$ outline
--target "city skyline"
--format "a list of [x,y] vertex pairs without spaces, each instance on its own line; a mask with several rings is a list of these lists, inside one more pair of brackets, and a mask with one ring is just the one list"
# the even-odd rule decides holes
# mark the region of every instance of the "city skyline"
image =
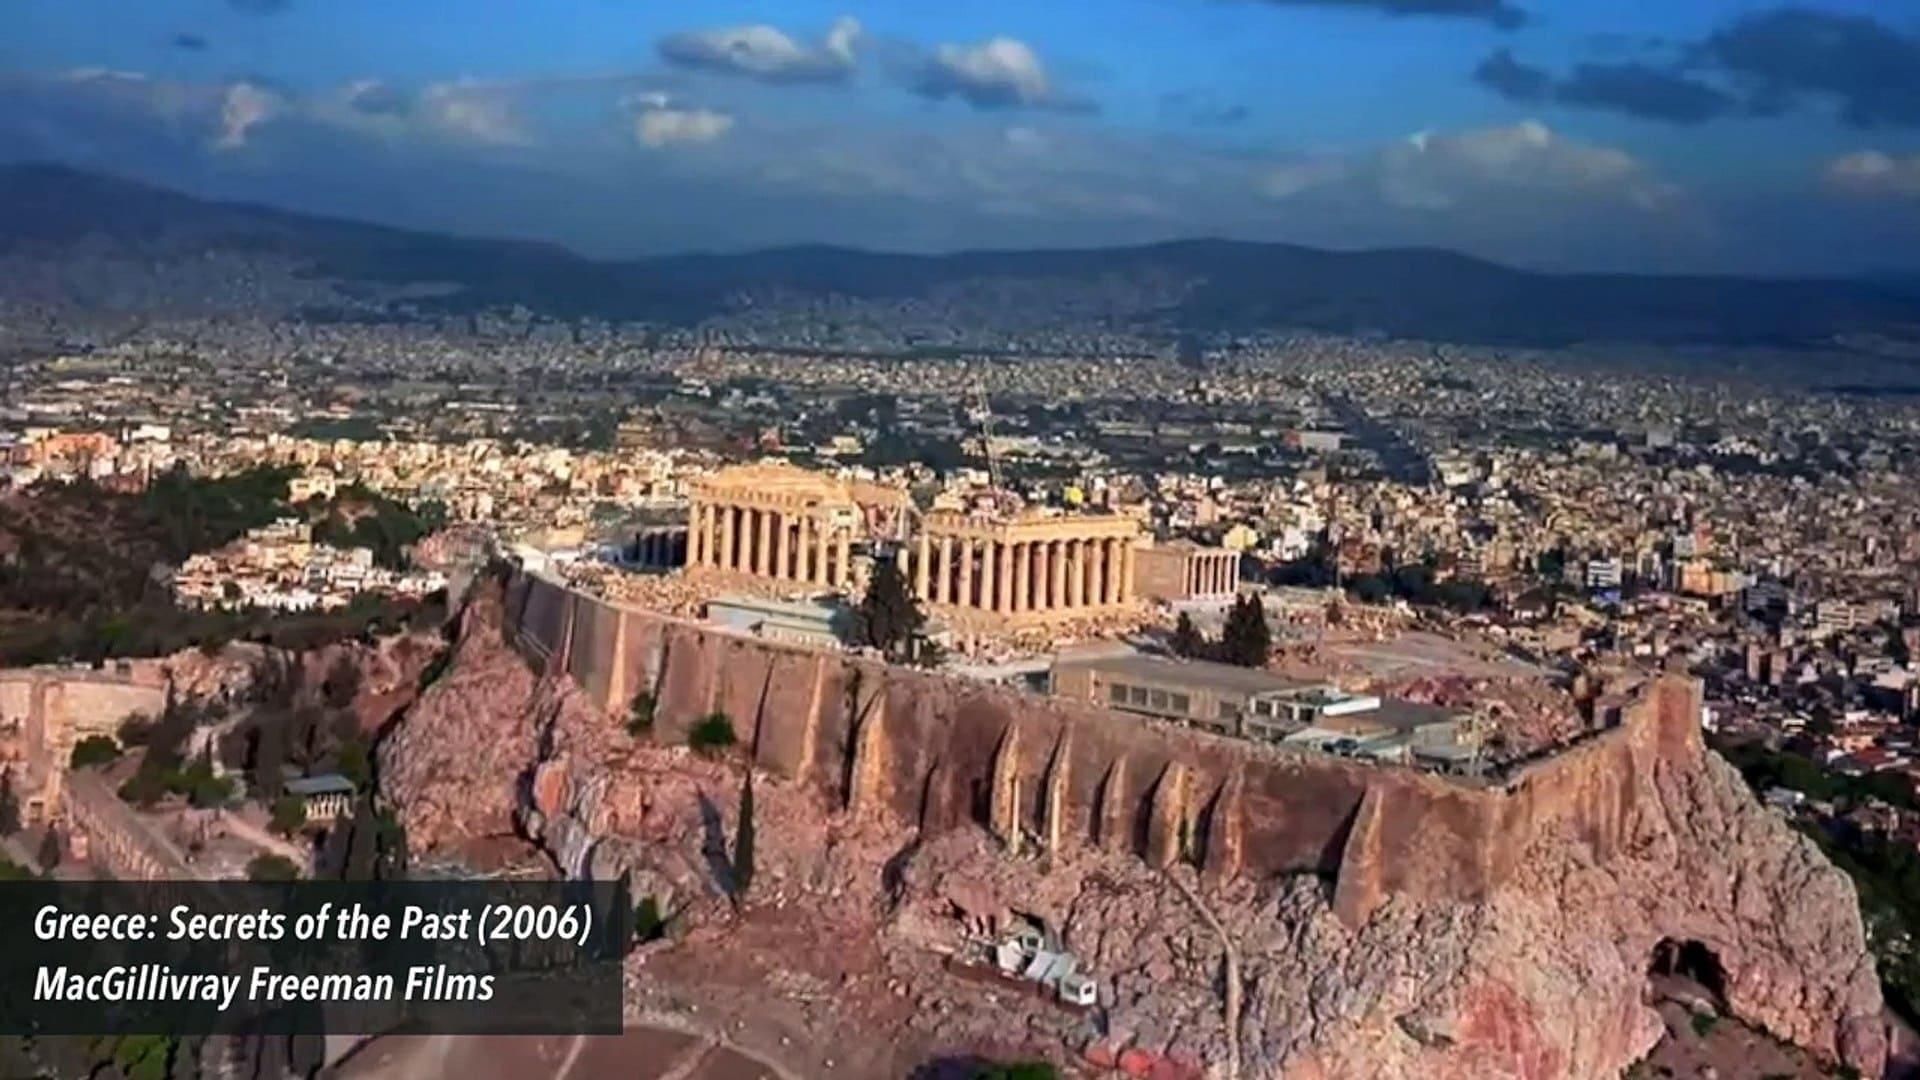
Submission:
[[99,5],[29,2],[8,14],[15,32],[0,50],[0,130],[7,160],[52,159],[224,197],[427,229],[552,240],[597,256],[826,242],[886,250],[1102,246],[1206,235],[1333,247],[1442,246],[1529,267],[1816,274],[1899,268],[1920,228],[1920,73],[1920,33],[1868,3],[1617,12],[1597,5],[1433,0],[1132,0],[1046,11],[993,3],[937,11],[859,4],[570,5],[560,18],[490,4],[417,7],[398,15],[366,6],[244,0],[103,15]]

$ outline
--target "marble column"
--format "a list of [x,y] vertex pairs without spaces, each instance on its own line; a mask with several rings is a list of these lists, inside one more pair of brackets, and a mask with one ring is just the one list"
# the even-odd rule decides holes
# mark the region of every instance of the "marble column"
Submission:
[[1047,606],[1048,610],[1059,609],[1066,604],[1066,571],[1067,567],[1066,546],[1062,541],[1051,541],[1046,545],[1048,566],[1049,584]]
[[1086,603],[1090,606],[1103,606],[1110,602],[1104,595],[1104,540],[1090,539],[1085,542],[1087,565],[1085,595]]
[[973,591],[974,579],[974,559],[978,543],[972,538],[964,537],[959,539],[959,557],[957,591],[954,603],[961,607],[971,607],[974,603]]
[[1112,602],[1106,591],[1107,577],[1105,564],[1106,540],[1092,540],[1087,542],[1089,561],[1087,580],[1087,601],[1090,606],[1104,606]]
[[830,542],[832,527],[829,523],[821,522],[818,527],[814,553],[814,583],[822,587],[827,586],[830,582]]
[[917,598],[923,602],[930,602],[930,577],[931,543],[929,535],[923,531],[918,537],[917,552],[915,563],[914,591]]
[[788,535],[791,525],[786,512],[774,512],[773,539],[772,553],[773,557],[772,577],[783,580],[790,578],[790,547]]
[[733,569],[734,539],[733,519],[734,509],[724,505],[717,508],[717,515],[719,527],[718,548],[718,567],[723,570]]
[[1005,542],[996,543],[996,552],[999,564],[996,579],[997,587],[994,600],[994,610],[1001,615],[1010,614],[1013,609],[1014,565],[1013,558],[1015,545]]
[[1013,569],[1012,612],[1023,613],[1030,608],[1030,578],[1032,558],[1031,543],[1015,543],[1010,545],[1014,556]]
[[813,529],[814,523],[811,514],[801,513],[798,520],[796,541],[795,545],[794,574],[796,580],[807,583],[815,582],[815,573],[812,558]]
[[1065,602],[1068,607],[1077,608],[1082,606],[1084,598],[1085,564],[1084,541],[1070,540],[1063,544],[1066,563],[1067,581]]
[[996,611],[997,607],[995,594],[997,546],[992,539],[980,541],[980,573],[979,594],[977,607],[985,611]]
[[766,577],[771,574],[772,567],[771,556],[773,516],[769,510],[760,509],[755,511],[755,537],[752,567],[756,576]]
[[941,536],[939,540],[934,574],[932,602],[938,604],[947,604],[951,602],[950,592],[952,547],[952,536]]
[[685,561],[688,566],[695,565],[699,562],[701,534],[701,519],[705,510],[700,504],[691,504],[689,515],[689,530],[687,536],[687,557]]
[[837,546],[837,558],[835,587],[846,588],[851,582],[851,531],[844,528],[839,531]]
[[1131,602],[1134,593],[1135,550],[1132,541],[1122,540],[1122,565],[1121,592],[1122,602]]

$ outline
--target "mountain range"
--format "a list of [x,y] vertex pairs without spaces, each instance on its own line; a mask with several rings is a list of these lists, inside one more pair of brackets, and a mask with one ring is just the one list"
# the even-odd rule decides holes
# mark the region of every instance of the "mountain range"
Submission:
[[54,257],[83,243],[159,261],[216,252],[273,254],[302,263],[308,273],[349,283],[456,285],[431,303],[460,311],[519,305],[545,315],[690,325],[750,312],[762,320],[786,311],[853,310],[869,321],[906,307],[972,326],[1020,329],[1050,325],[1177,336],[1238,334],[1291,329],[1472,343],[1549,346],[1588,342],[1808,345],[1867,335],[1920,340],[1920,293],[1890,279],[1810,279],[1531,272],[1439,249],[1332,251],[1282,244],[1203,239],[1107,249],[980,251],[920,256],[814,245],[751,252],[593,260],[548,243],[449,236],[198,198],[132,181],[49,164],[0,167],[0,253]]

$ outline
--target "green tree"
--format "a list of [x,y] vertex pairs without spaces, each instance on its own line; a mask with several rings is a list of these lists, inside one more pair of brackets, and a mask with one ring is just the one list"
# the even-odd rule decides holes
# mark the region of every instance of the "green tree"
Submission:
[[1566,552],[1559,547],[1540,552],[1535,559],[1535,569],[1539,577],[1551,580],[1560,580],[1564,575],[1566,564]]
[[127,747],[144,746],[154,730],[155,721],[139,713],[133,713],[124,718],[116,728],[117,739],[120,744]]
[[1195,658],[1203,656],[1207,650],[1207,643],[1188,613],[1182,612],[1179,616],[1177,623],[1170,640],[1170,647],[1175,655],[1185,658]]
[[185,770],[177,772],[170,780],[170,789],[187,796],[191,804],[198,808],[208,808],[223,805],[233,796],[232,782],[215,774],[210,753],[204,754]]
[[103,735],[93,735],[82,740],[74,746],[70,759],[70,767],[76,769],[109,764],[118,759],[120,751],[118,745],[111,737]]
[[1392,584],[1385,578],[1376,574],[1370,574],[1351,579],[1348,583],[1348,589],[1360,601],[1366,603],[1382,603],[1392,595]]
[[353,782],[357,790],[364,790],[369,786],[371,778],[371,764],[369,751],[366,742],[356,736],[342,743],[335,755],[336,768],[340,775]]
[[286,755],[286,737],[282,718],[278,716],[267,716],[258,725],[254,756],[253,781],[255,789],[263,799],[277,799],[284,788]]
[[343,880],[357,882],[374,881],[379,861],[379,824],[375,816],[370,797],[363,797],[358,801],[349,832]]
[[651,733],[654,723],[656,704],[654,696],[649,692],[644,690],[635,694],[630,707],[626,728],[629,734],[636,738],[641,738]]
[[117,794],[122,800],[142,807],[151,807],[168,793],[167,777],[163,774],[143,767],[119,787]]
[[256,882],[287,882],[299,880],[299,868],[289,859],[281,855],[268,853],[259,855],[250,860],[246,868],[248,880]]
[[635,907],[633,929],[635,942],[642,944],[660,940],[665,936],[667,923],[660,909],[658,901],[651,895],[643,896]]
[[43,873],[50,873],[61,863],[64,852],[64,844],[57,829],[49,827],[44,834],[37,857]]
[[716,711],[703,718],[694,725],[689,734],[688,744],[696,753],[709,758],[718,757],[737,744],[737,736],[730,720],[725,713]]
[[903,575],[892,560],[879,560],[859,610],[859,636],[861,641],[893,659],[904,659],[925,622],[925,618]]
[[297,796],[284,794],[273,801],[269,827],[285,836],[290,837],[305,826],[307,819],[306,803]]
[[166,1080],[175,1047],[175,1039],[162,1035],[128,1035],[120,1037],[113,1051],[113,1060],[127,1080]]
[[379,859],[375,873],[376,878],[390,880],[403,878],[410,861],[410,847],[405,826],[389,808],[378,813],[376,831]]
[[1257,668],[1266,666],[1271,652],[1271,632],[1266,620],[1263,604],[1257,595],[1247,594],[1236,599],[1227,619],[1221,642],[1221,658],[1226,662],[1245,667]]
[[754,875],[755,863],[755,817],[753,772],[750,766],[746,772],[741,791],[738,825],[736,831],[733,867],[734,898],[736,903],[747,893]]
[[19,832],[22,826],[20,804],[13,787],[13,772],[11,768],[0,771],[0,836],[9,837]]

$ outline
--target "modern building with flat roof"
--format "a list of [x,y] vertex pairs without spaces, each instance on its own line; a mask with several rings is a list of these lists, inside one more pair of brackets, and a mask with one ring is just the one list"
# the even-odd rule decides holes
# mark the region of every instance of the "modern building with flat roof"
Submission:
[[817,648],[839,648],[848,638],[852,614],[844,604],[810,601],[791,601],[749,596],[728,596],[712,600],[706,608],[709,621],[736,632],[777,641]]
[[1057,658],[1049,674],[1050,691],[1055,695],[1229,735],[1370,760],[1423,766],[1453,772],[1472,771],[1479,758],[1471,743],[1472,727],[1453,709],[1345,691],[1325,681],[1291,679],[1265,671],[1212,662],[1135,654],[1075,659]]

